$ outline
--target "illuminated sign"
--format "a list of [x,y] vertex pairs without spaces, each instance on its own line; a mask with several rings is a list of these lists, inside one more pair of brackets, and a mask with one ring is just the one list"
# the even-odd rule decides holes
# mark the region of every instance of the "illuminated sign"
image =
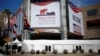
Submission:
[[72,33],[79,35],[84,35],[83,28],[83,18],[81,10],[71,2],[68,3],[69,16],[69,31]]
[[60,27],[60,5],[59,0],[47,0],[39,2],[36,2],[36,0],[35,1],[34,0],[32,4],[31,2],[31,18],[30,22],[31,20],[30,24],[31,28],[37,28],[48,27],[46,28],[50,27],[48,28],[52,27],[50,28],[55,27]]

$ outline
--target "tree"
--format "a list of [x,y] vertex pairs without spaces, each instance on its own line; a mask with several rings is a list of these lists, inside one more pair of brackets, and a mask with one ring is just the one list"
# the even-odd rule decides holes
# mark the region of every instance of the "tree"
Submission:
[[[5,34],[6,36],[3,37],[5,41],[5,39],[8,39],[9,38],[9,30],[10,30],[10,14],[11,14],[11,11],[9,9],[4,9],[3,13],[6,13],[8,17],[8,27],[6,31],[7,33]],[[6,45],[6,53],[8,53],[8,50],[9,48],[8,48],[8,43],[7,43],[7,45]],[[6,32],[4,31],[4,32]],[[8,41],[7,41],[8,42]]]
[[4,13],[6,13],[8,17],[8,27],[7,32],[7,36],[9,36],[10,24],[10,15],[12,12],[8,9],[4,9]]

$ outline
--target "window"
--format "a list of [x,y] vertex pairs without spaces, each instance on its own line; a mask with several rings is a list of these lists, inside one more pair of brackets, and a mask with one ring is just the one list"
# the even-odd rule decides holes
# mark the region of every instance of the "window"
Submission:
[[87,12],[87,16],[93,16],[97,15],[98,9],[91,9],[93,10],[88,10]]
[[100,19],[94,19],[96,20],[91,20],[87,21],[87,27],[96,27],[100,26]]

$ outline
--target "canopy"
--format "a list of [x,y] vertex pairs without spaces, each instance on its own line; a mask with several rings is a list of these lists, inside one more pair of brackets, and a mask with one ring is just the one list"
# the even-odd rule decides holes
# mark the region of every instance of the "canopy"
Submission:
[[12,45],[16,43],[18,46],[21,46],[21,42],[16,38],[15,41],[12,41]]

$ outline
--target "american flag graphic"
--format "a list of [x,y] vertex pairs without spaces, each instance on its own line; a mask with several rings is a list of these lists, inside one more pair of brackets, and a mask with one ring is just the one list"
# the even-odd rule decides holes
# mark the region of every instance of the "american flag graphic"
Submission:
[[69,2],[69,4],[72,10],[76,13],[80,12],[81,10],[71,2]]

